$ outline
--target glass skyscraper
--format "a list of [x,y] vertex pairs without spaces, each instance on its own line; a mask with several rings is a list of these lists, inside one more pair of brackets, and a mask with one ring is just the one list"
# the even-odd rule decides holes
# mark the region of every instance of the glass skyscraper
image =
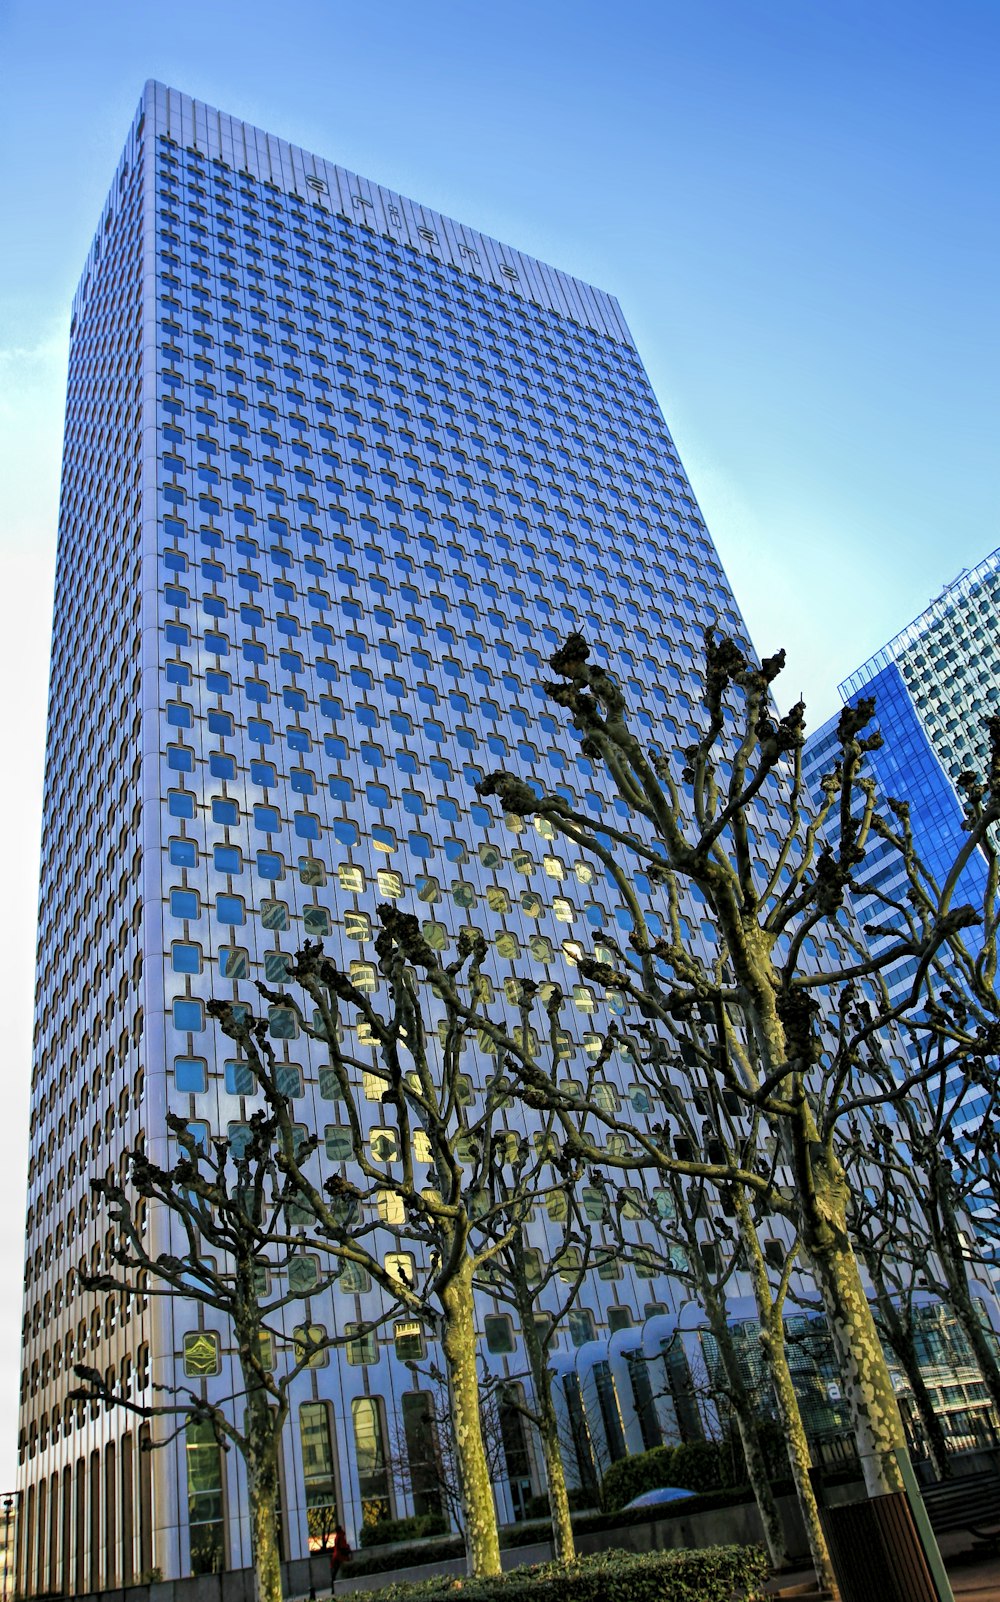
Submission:
[[[965,840],[963,811],[956,783],[965,770],[985,775],[990,754],[985,721],[1000,709],[1000,647],[1000,554],[999,550],[956,579],[923,612],[838,687],[845,705],[873,695],[876,705],[873,724],[883,733],[884,745],[867,759],[881,796],[909,800],[915,850],[940,886]],[[897,851],[881,840],[872,840],[861,880],[883,894],[905,899],[905,877]],[[837,758],[836,715],[808,738],[802,770],[814,792]],[[952,900],[982,909],[987,873],[986,860],[978,851],[968,862]],[[890,931],[893,916],[862,888],[854,898],[860,924],[877,922]],[[906,995],[918,962],[911,957],[894,965],[887,976],[893,1001]],[[987,1100],[984,1094],[964,1100],[955,1128],[965,1128],[980,1117]],[[873,951],[887,950],[895,938],[890,932],[867,937]],[[975,929],[965,937],[975,946]]]
[[[427,939],[442,948],[470,922],[488,934],[495,987],[527,970],[566,987],[577,1006],[566,1062],[594,1050],[591,994],[574,970],[579,946],[628,925],[612,886],[533,826],[499,816],[476,799],[475,783],[496,766],[536,775],[600,817],[619,806],[545,697],[546,656],[576,627],[624,680],[642,730],[683,746],[696,736],[696,676],[709,621],[746,643],[745,629],[621,313],[613,297],[155,82],[147,85],[88,258],[73,312],[56,585],[43,840],[24,1323],[19,1567],[22,1594],[89,1591],[250,1561],[241,1463],[192,1432],[152,1454],[141,1449],[150,1425],[66,1398],[82,1361],[144,1400],[153,1382],[234,1391],[229,1336],[195,1305],[83,1293],[75,1273],[100,1264],[110,1242],[88,1192],[92,1176],[124,1173],[124,1153],[141,1139],[155,1161],[170,1164],[167,1111],[236,1139],[253,1109],[252,1083],[204,1015],[211,995],[253,998],[252,980],[280,981],[287,954],[317,936],[362,985],[373,982],[374,907],[394,899],[420,913]],[[302,1558],[317,1484],[353,1534],[367,1503],[401,1515],[416,1505],[412,1483],[393,1471],[394,1423],[412,1412],[414,1331],[391,1328],[302,1375],[285,1442],[283,1498],[286,1557]],[[607,1257],[591,1279],[555,1361],[571,1427],[637,1449],[674,1427],[666,1372],[653,1400],[634,1391],[632,1352],[657,1357],[676,1316],[675,1291]],[[312,1047],[285,1017],[271,1021],[291,1089],[337,1163],[341,1131]],[[529,1443],[513,1444],[497,1492],[508,1519],[541,1484]],[[338,1333],[376,1305],[361,1283],[337,1288],[309,1316]],[[483,1295],[483,1361],[518,1372],[510,1321]],[[605,1094],[644,1110],[624,1057],[610,1066]],[[169,1247],[169,1220],[150,1214],[152,1249]],[[686,928],[695,942],[711,938],[691,905]],[[550,1225],[543,1213],[531,1227],[543,1250]]]

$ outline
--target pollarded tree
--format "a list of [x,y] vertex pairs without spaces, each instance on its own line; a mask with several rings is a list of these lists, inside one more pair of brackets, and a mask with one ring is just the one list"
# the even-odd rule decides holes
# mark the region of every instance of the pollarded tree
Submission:
[[853,1131],[853,1140],[844,1150],[845,1167],[852,1181],[848,1215],[850,1228],[867,1273],[875,1318],[881,1335],[907,1380],[934,1470],[940,1480],[951,1473],[946,1433],[932,1398],[920,1362],[920,1309],[936,1276],[932,1263],[933,1247],[917,1185],[919,1181],[905,1150],[905,1131],[899,1124],[878,1123]]
[[[535,1151],[525,1138],[511,1154],[498,1145],[487,1177],[490,1205],[485,1231],[501,1241],[485,1272],[485,1286],[493,1297],[511,1307],[516,1318],[531,1381],[532,1403],[516,1402],[518,1412],[538,1433],[544,1458],[555,1558],[567,1562],[576,1555],[562,1450],[560,1423],[554,1400],[551,1353],[560,1330],[575,1307],[583,1285],[593,1266],[592,1232],[581,1210],[579,1169],[561,1164],[560,1145],[552,1128],[553,1114],[547,1113],[533,1132]],[[557,1245],[545,1255],[529,1244],[529,1222],[538,1203],[527,1177],[539,1156],[548,1166],[552,1184],[549,1211],[561,1234]],[[528,1039],[535,986],[524,980],[519,987],[522,1033]]]
[[[878,1168],[885,1184],[901,1187],[917,1201],[909,1232],[924,1235],[931,1254],[925,1266],[959,1320],[980,1367],[995,1410],[1000,1417],[1000,1367],[996,1341],[985,1326],[973,1282],[975,1270],[992,1266],[993,1250],[979,1251],[974,1243],[975,1232],[996,1233],[1000,1184],[994,1117],[1000,1101],[1000,1001],[996,987],[1000,917],[1000,858],[996,840],[1000,800],[1000,717],[985,720],[984,777],[967,770],[956,781],[965,814],[965,839],[941,878],[936,878],[916,847],[909,802],[890,796],[872,823],[903,873],[903,888],[891,893],[863,882],[858,889],[877,904],[877,916],[866,927],[869,936],[919,946],[933,928],[944,933],[922,968],[919,1005],[905,1009],[899,1019],[910,1057],[909,1094],[894,1093],[900,1134],[883,1143]],[[974,919],[952,905],[964,891],[977,895]]]
[[[356,1261],[430,1329],[440,1343],[461,1489],[469,1572],[480,1575],[500,1573],[499,1541],[491,1475],[482,1437],[474,1288],[523,1227],[520,1209],[511,1210],[509,1190],[496,1185],[497,1171],[517,1165],[517,1185],[540,1202],[572,1181],[568,1167],[546,1140],[527,1148],[521,1133],[507,1124],[511,1088],[497,1071],[478,1084],[464,1069],[463,1052],[475,1035],[468,1022],[490,990],[482,965],[488,948],[481,936],[460,935],[454,960],[445,965],[423,939],[417,919],[388,905],[377,909],[382,928],[375,942],[379,978],[375,990],[363,990],[318,947],[307,943],[288,966],[286,988],[276,991],[257,985],[268,1003],[293,1010],[300,1030],[325,1053],[344,1119],[344,1171],[320,1183],[310,1171],[315,1141],[283,1149],[278,1160],[283,1178],[312,1220],[307,1233],[313,1250]],[[226,1033],[240,1045],[269,1100],[278,1080],[278,1061],[265,1031],[226,1004],[211,1004]],[[345,1191],[362,1211],[376,1217],[379,1231],[392,1249],[381,1254],[359,1245],[356,1224],[342,1213]],[[373,1128],[366,1107],[365,1086],[376,1086],[380,1122]],[[370,1056],[350,1048],[351,1028],[359,1030]]]
[[[438,1513],[448,1527],[464,1528],[463,1492],[455,1434],[451,1422],[447,1375],[432,1359],[422,1362],[410,1360],[407,1364],[415,1383],[419,1381],[419,1417],[408,1420],[398,1415],[390,1429],[389,1466],[396,1483],[409,1490],[418,1514],[424,1512]],[[496,1483],[505,1472],[505,1454],[499,1407],[503,1398],[503,1381],[480,1362],[479,1378],[481,1435],[491,1480]]]
[[[861,776],[871,704],[843,711],[839,725],[841,756],[818,816],[807,818],[801,772],[803,707],[777,719],[769,697],[784,654],[754,665],[733,642],[708,634],[701,736],[680,755],[644,748],[629,726],[624,695],[612,675],[591,664],[583,638],[573,634],[551,662],[560,679],[548,686],[552,698],[570,713],[586,755],[604,766],[628,812],[627,827],[604,819],[599,827],[561,794],[541,794],[510,774],[494,774],[479,789],[500,798],[508,813],[544,818],[556,834],[605,867],[631,919],[631,954],[615,969],[584,959],[585,970],[632,1001],[655,1030],[668,1040],[676,1019],[694,1011],[717,1022],[714,1070],[720,1083],[771,1129],[788,1171],[788,1186],[771,1187],[768,1204],[790,1217],[821,1294],[849,1403],[867,1488],[872,1495],[905,1489],[903,1425],[848,1229],[846,1176],[836,1148],[838,1121],[885,1096],[866,1071],[886,1053],[886,1028],[906,1007],[890,1003],[881,975],[903,955],[917,960],[909,1000],[915,1006],[929,965],[948,936],[976,921],[973,909],[944,906],[877,956],[841,910],[863,857],[875,810],[874,788]],[[783,808],[784,829],[767,860],[754,845],[765,795]],[[712,930],[714,956],[706,960],[685,931],[684,912],[694,894]],[[760,1172],[734,1173],[739,1164],[701,1162],[692,1171],[763,1194]],[[545,1100],[551,1085],[513,1040],[506,1052],[536,1100]],[[653,934],[646,916],[657,904],[635,884],[640,870],[663,892],[664,933]],[[645,1155],[667,1169],[675,1163],[674,1151],[647,1131],[638,1139]],[[836,848],[818,846],[825,812],[836,806],[841,828]],[[984,823],[1000,818],[1000,784]],[[819,949],[836,936],[836,958]]]
[[[246,1465],[256,1602],[280,1602],[282,1595],[279,1538],[279,1455],[292,1387],[300,1373],[337,1339],[311,1320],[311,1304],[329,1290],[343,1270],[343,1260],[333,1256],[324,1273],[303,1247],[292,1188],[281,1172],[282,1154],[297,1150],[302,1142],[288,1099],[274,1083],[265,1110],[254,1113],[239,1142],[216,1138],[205,1144],[180,1116],[166,1116],[178,1155],[169,1169],[155,1165],[141,1149],[129,1154],[129,1184],[96,1179],[91,1186],[106,1211],[114,1241],[110,1259],[99,1273],[80,1275],[84,1290],[174,1299],[201,1310],[202,1325],[185,1344],[186,1368],[206,1378],[190,1385],[153,1385],[157,1399],[147,1403],[109,1385],[99,1371],[79,1364],[75,1371],[82,1384],[72,1395],[125,1408],[143,1418],[169,1421],[176,1427],[153,1444],[163,1447],[188,1425],[201,1425],[223,1451],[235,1445]],[[222,1370],[222,1349],[231,1341],[239,1387],[233,1394],[219,1395],[209,1378]],[[173,1249],[156,1251],[149,1242],[168,1220]],[[259,1041],[267,1025],[249,1023],[250,1035]],[[363,1229],[354,1203],[349,1216]]]
[[[729,1320],[728,1293],[738,1272],[749,1276],[760,1324],[759,1353],[781,1429],[816,1572],[822,1584],[836,1593],[836,1585],[812,1483],[809,1446],[785,1350],[784,1307],[798,1252],[797,1239],[761,1241],[759,1201],[737,1179],[728,1184],[670,1166],[660,1173],[664,1183],[652,1194],[642,1186],[612,1187],[601,1170],[591,1171],[605,1193],[605,1212],[614,1222],[622,1255],[641,1253],[646,1265],[679,1281],[702,1309],[716,1347],[722,1387],[741,1440],[748,1478],[759,1510],[772,1563],[780,1569],[789,1559],[784,1530],[769,1478],[767,1455],[760,1427],[760,1399],[745,1372]],[[677,1086],[674,1056],[659,1052],[655,1038],[644,1026],[630,1036],[629,1055],[651,1104],[670,1110],[673,1153],[727,1165],[735,1172],[748,1161],[755,1127],[742,1116],[743,1106],[700,1064],[713,1058],[711,1024],[696,1031],[690,1019],[684,1053],[687,1080],[682,1092]],[[776,1150],[767,1155],[762,1142],[757,1167],[762,1178],[775,1167]],[[623,1219],[644,1222],[641,1245],[630,1240]]]

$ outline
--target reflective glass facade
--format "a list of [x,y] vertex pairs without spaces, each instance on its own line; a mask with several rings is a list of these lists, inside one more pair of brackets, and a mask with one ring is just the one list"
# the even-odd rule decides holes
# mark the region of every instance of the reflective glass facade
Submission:
[[[875,696],[877,724],[884,736],[884,746],[868,758],[881,795],[909,800],[916,851],[938,883],[942,885],[965,839],[962,806],[954,783],[964,770],[984,772],[989,757],[985,720],[996,712],[1000,697],[997,679],[997,641],[1000,630],[1000,552],[995,552],[944,590],[931,606],[839,687],[846,705],[864,696]],[[878,840],[870,848],[863,880],[886,894],[902,893],[905,883],[896,852]],[[836,717],[808,739],[804,762],[805,776],[814,789],[836,759]],[[969,861],[956,888],[955,903],[981,907],[986,885],[986,861],[979,852]],[[904,997],[918,962],[909,958],[892,968],[892,999]],[[980,1117],[987,1100],[984,1095],[964,1100],[957,1127],[966,1126]],[[856,898],[860,922],[890,922],[871,897]],[[891,945],[892,935],[868,937],[874,951]]]
[[[25,1323],[22,1590],[113,1588],[156,1566],[168,1577],[250,1561],[241,1465],[192,1438],[148,1456],[129,1417],[67,1403],[73,1362],[86,1361],[143,1395],[152,1380],[235,1390],[229,1335],[191,1305],[97,1303],[74,1286],[74,1265],[100,1262],[105,1224],[89,1211],[89,1177],[115,1169],[141,1132],[155,1160],[167,1161],[166,1111],[237,1140],[255,1105],[249,1076],[205,1019],[212,994],[254,999],[253,980],[280,981],[285,959],[308,935],[371,985],[375,905],[393,899],[420,913],[427,938],[442,949],[470,923],[487,933],[496,992],[527,970],[572,992],[577,1023],[565,1038],[567,1072],[593,1048],[593,995],[574,973],[578,944],[628,927],[612,885],[539,831],[481,805],[474,785],[496,766],[536,775],[600,817],[618,805],[545,698],[546,656],[576,627],[624,679],[641,728],[681,747],[696,735],[695,675],[710,620],[746,642],[744,627],[625,323],[613,298],[158,84],[148,85],[75,302],[60,531],[46,789]],[[297,1558],[334,1509],[355,1533],[367,1508],[403,1515],[417,1496],[390,1468],[422,1332],[406,1324],[357,1339],[302,1376],[284,1451],[286,1555]],[[611,1404],[630,1450],[677,1429],[665,1377],[654,1406],[632,1394],[629,1353],[655,1355],[674,1324],[674,1291],[606,1258],[561,1339],[559,1394],[588,1409],[593,1433]],[[304,1118],[325,1133],[325,1163],[341,1162],[346,1144],[324,1065],[289,1015],[274,1011],[270,1027]],[[312,1323],[343,1335],[372,1315],[377,1295],[361,1279],[310,1305]],[[484,1360],[521,1371],[508,1316],[483,1295]],[[504,1518],[540,1483],[530,1451],[498,1493]],[[653,1117],[622,1059],[611,1065],[605,1094]],[[531,1226],[538,1251],[559,1236],[543,1213]],[[170,1246],[168,1221],[151,1216],[155,1248]],[[694,941],[709,939],[692,904],[686,923]]]

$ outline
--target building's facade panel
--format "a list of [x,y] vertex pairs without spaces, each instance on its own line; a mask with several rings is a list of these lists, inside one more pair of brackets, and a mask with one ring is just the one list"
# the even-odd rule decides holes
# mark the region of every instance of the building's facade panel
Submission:
[[[72,1285],[72,1266],[99,1261],[104,1236],[85,1199],[90,1176],[108,1171],[141,1131],[155,1160],[169,1161],[165,1111],[236,1139],[255,1104],[232,1053],[204,1017],[211,995],[254,999],[253,980],[279,981],[283,956],[315,937],[363,982],[370,979],[376,904],[393,899],[420,913],[428,939],[442,946],[470,922],[488,934],[495,989],[524,971],[574,992],[578,1017],[566,1065],[587,1060],[591,998],[574,974],[575,945],[628,926],[612,887],[531,826],[510,824],[475,797],[476,781],[503,766],[564,788],[598,819],[616,805],[544,695],[545,658],[577,626],[625,680],[641,729],[684,746],[697,730],[696,674],[709,621],[746,640],[742,623],[616,302],[595,289],[155,83],[147,89],[76,306],[57,583],[44,842],[27,1281],[21,1570],[24,1591],[109,1589],[155,1567],[168,1576],[249,1561],[245,1484],[235,1453],[217,1470],[201,1442],[140,1454],[136,1422],[65,1403],[73,1361],[128,1379],[137,1398],[184,1377],[185,1338],[214,1327],[192,1304],[101,1305]],[[305,1550],[308,1473],[330,1472],[340,1516],[356,1532],[373,1488],[358,1478],[380,1422],[388,1451],[414,1381],[388,1331],[360,1363],[341,1353],[300,1377],[285,1447],[284,1502],[288,1555]],[[556,1365],[598,1422],[616,1388],[623,1440],[638,1450],[652,1427],[642,1395],[629,1392],[628,1341],[654,1355],[676,1316],[671,1287],[610,1263],[591,1279]],[[278,1015],[271,1029],[303,1108],[337,1162],[338,1117],[314,1046]],[[310,1320],[336,1333],[375,1310],[376,1293],[359,1284],[309,1308]],[[483,1300],[485,1361],[518,1372],[496,1307]],[[500,1511],[512,1517],[533,1474],[511,1457]],[[229,1333],[217,1324],[222,1364],[213,1395],[236,1390]],[[386,1508],[410,1511],[406,1482],[386,1473]],[[609,1096],[630,1097],[626,1059],[609,1069]],[[532,1226],[534,1243],[551,1249],[560,1232],[541,1215]],[[169,1243],[168,1221],[152,1216],[153,1245]],[[658,1400],[658,1428],[672,1429],[673,1409]]]

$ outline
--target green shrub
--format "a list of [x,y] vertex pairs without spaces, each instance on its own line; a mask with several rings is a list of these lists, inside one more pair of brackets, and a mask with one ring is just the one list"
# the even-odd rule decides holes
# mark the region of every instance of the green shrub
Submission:
[[622,1508],[637,1496],[664,1486],[674,1486],[701,1493],[730,1489],[745,1484],[745,1469],[741,1453],[736,1453],[729,1442],[691,1442],[676,1446],[663,1446],[629,1456],[612,1465],[604,1476],[602,1488],[604,1508],[610,1513]]
[[608,1513],[622,1508],[635,1497],[650,1490],[673,1484],[671,1466],[676,1448],[662,1446],[640,1453],[629,1455],[610,1466],[603,1478],[602,1486],[603,1506]]
[[610,1550],[566,1564],[529,1565],[486,1580],[439,1578],[413,1584],[396,1584],[368,1593],[368,1602],[459,1602],[455,1592],[460,1591],[460,1602],[567,1602],[731,1602],[734,1597],[746,1598],[746,1602],[761,1602],[763,1584],[769,1573],[766,1557],[759,1548],[720,1547],[694,1551],[675,1551],[635,1554]]
[[360,1537],[360,1545],[364,1548],[420,1540],[427,1537],[445,1535],[450,1531],[447,1519],[442,1514],[424,1514],[397,1519],[381,1520],[377,1523],[363,1525]]
[[745,1482],[745,1469],[742,1459],[734,1463],[734,1455],[728,1443],[704,1442],[690,1442],[675,1447],[670,1467],[671,1479],[665,1483],[699,1492],[706,1492],[730,1488],[735,1484]]

